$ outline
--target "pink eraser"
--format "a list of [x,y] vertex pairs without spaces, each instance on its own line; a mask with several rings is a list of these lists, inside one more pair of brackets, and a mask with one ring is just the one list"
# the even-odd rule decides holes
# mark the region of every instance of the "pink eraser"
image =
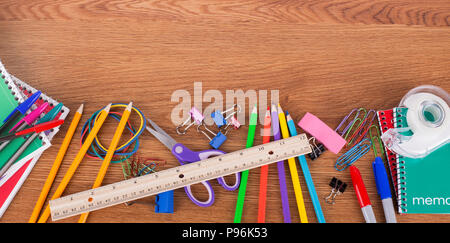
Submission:
[[310,113],[306,113],[304,117],[300,121],[297,125],[308,133],[313,136],[324,145],[327,149],[336,154],[338,154],[345,145],[347,141],[337,133],[318,118]]

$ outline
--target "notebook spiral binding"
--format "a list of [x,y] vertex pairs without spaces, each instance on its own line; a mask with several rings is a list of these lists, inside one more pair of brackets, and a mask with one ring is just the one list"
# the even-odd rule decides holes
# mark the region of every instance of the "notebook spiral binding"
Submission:
[[24,101],[24,97],[21,95],[20,91],[14,83],[11,78],[10,75],[4,67],[1,61],[0,62],[0,72],[2,81],[7,85],[9,90],[11,90],[11,94],[15,97],[15,99],[18,103],[22,103]]
[[[404,214],[402,213],[407,213],[407,200],[406,196],[407,192],[406,177],[405,178],[406,173],[405,171],[406,165],[403,159],[404,157],[400,155],[397,155],[397,170],[398,192],[398,205],[399,213]],[[408,110],[407,108],[394,108],[394,128],[407,128],[408,126],[406,119],[406,114]],[[411,131],[402,134],[406,135],[411,135]]]
[[[390,176],[391,181],[394,187],[395,203],[398,204],[398,186],[397,163],[397,156],[394,152],[390,151],[385,145],[385,152],[388,164],[388,165]],[[379,124],[379,126],[381,133],[386,133],[389,129],[394,128],[394,120],[393,109],[389,109],[391,110],[382,110],[377,112]]]
[[[33,94],[38,91],[38,90],[21,80],[13,75],[11,75],[11,79],[20,91],[22,93],[27,97],[31,96]],[[32,106],[32,110],[36,109],[37,107],[41,105],[45,102],[49,103],[49,107],[41,114],[40,118],[42,118],[47,113],[55,107],[59,102],[56,100],[50,97],[44,93],[42,93],[41,96],[37,102]],[[69,113],[70,111],[68,107],[64,106],[63,106],[61,110],[59,115],[55,118],[61,119],[65,119]],[[48,139],[51,140],[55,134],[59,131],[60,127],[58,127],[50,130],[51,131],[45,132],[45,133]],[[41,140],[43,139],[42,134],[40,134],[39,137]]]
[[[402,213],[407,213],[406,193],[407,188],[406,187],[406,180],[405,182],[406,177],[405,176],[406,172],[402,171],[401,171],[397,174],[398,178],[398,186],[399,184],[398,191],[398,204],[399,212]],[[400,159],[398,163],[399,169],[405,169],[405,163],[402,159],[401,161],[401,156],[399,156],[399,160]]]

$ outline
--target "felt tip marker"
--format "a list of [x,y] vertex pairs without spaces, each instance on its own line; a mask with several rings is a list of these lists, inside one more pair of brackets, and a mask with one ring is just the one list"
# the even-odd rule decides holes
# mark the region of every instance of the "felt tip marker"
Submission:
[[376,219],[372,208],[370,200],[368,195],[363,181],[359,170],[358,169],[358,168],[352,165],[349,168],[354,189],[361,208],[361,210],[365,219],[366,223],[376,223]]
[[395,210],[393,204],[391,190],[387,173],[385,168],[384,163],[381,157],[376,157],[375,161],[372,163],[376,184],[377,191],[382,201],[382,203],[386,220],[386,223],[397,223],[395,214]]

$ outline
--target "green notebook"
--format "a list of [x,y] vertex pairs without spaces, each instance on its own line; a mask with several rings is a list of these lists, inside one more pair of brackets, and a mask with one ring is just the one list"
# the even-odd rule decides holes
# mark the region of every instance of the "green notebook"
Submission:
[[[450,144],[446,144],[426,157],[419,159],[409,158],[398,155],[397,166],[399,187],[398,191],[399,199],[399,213],[410,214],[450,214],[450,182],[449,178],[450,172]],[[404,128],[408,127],[406,119],[407,108],[394,108],[394,127],[399,128]],[[411,135],[411,131],[404,135]]]
[[[10,76],[0,61],[0,105],[1,103],[0,112],[0,124],[2,124],[4,119],[15,109],[19,103],[23,102],[25,98],[22,95],[20,91],[17,87],[12,80]],[[25,142],[26,138],[21,137],[13,140],[0,152],[0,167],[1,169],[14,154],[21,145]],[[47,146],[46,142],[40,139],[35,139],[27,148],[17,160],[16,162],[22,159],[28,159],[33,157],[37,153],[49,146]],[[22,117],[19,117],[17,121],[10,125],[10,126],[2,135],[8,132]]]

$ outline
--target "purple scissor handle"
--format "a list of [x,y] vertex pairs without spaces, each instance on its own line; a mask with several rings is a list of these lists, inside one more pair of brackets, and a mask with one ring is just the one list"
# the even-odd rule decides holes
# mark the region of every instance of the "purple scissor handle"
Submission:
[[[198,152],[194,152],[182,144],[178,143],[172,147],[172,152],[176,158],[177,158],[181,165],[183,165],[187,163],[191,163],[206,159],[210,157],[225,154],[225,152],[218,150],[206,150]],[[214,192],[211,185],[208,181],[201,182],[207,190],[209,195],[208,200],[204,201],[198,200],[193,194],[191,190],[191,186],[184,187],[185,191],[187,195],[193,202],[199,206],[207,207],[211,206],[214,202]],[[217,179],[220,185],[227,190],[232,191],[236,190],[239,186],[240,182],[240,174],[236,172],[235,176],[236,176],[235,184],[230,186],[226,182],[223,177]]]
[[[208,158],[213,156],[225,154],[223,151],[217,150],[206,150],[198,152],[192,151],[182,144],[178,143],[154,122],[147,118],[147,120],[153,128],[146,126],[146,129],[162,143],[170,150],[180,163],[182,165],[189,163],[197,162]],[[195,198],[191,190],[190,186],[185,186],[185,191],[190,199],[196,204],[200,206],[205,207],[211,206],[214,202],[214,192],[211,185],[208,181],[203,181],[205,182],[201,182],[208,191],[209,197],[207,201],[201,201]],[[240,182],[240,173],[235,173],[236,179],[235,184],[231,186],[227,184],[223,177],[217,179],[220,185],[227,190],[232,191],[236,190],[239,186]]]

